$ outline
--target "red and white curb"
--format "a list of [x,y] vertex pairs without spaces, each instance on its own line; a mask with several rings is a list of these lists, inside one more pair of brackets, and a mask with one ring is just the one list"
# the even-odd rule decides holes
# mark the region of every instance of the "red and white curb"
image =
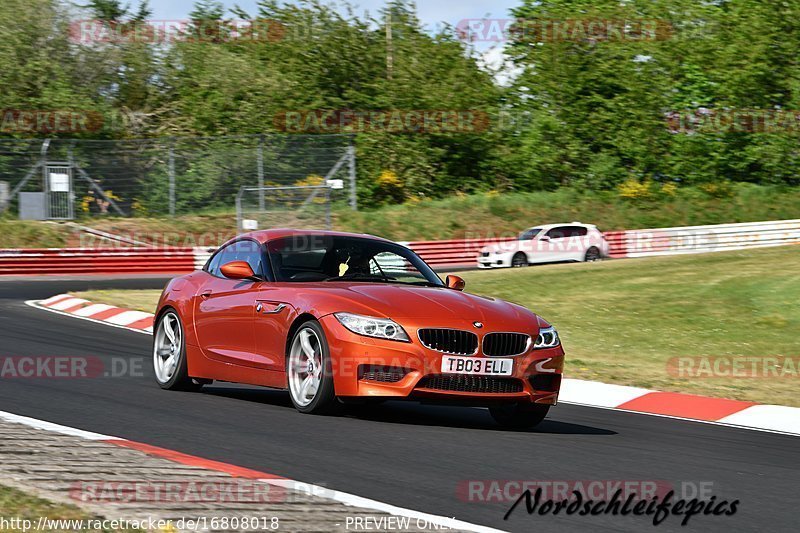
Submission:
[[167,449],[116,437],[99,434],[11,413],[0,411],[0,420],[24,425],[33,428],[83,439],[128,448],[181,464],[224,473],[239,478],[249,479],[349,506],[416,520],[418,524],[424,524],[426,529],[450,529],[480,533],[502,533],[504,531],[447,517],[420,512],[335,490],[286,478],[281,476],[202,458]]
[[681,419],[800,436],[800,408],[786,406],[757,404],[753,402],[742,401],[680,393],[656,391],[641,388],[564,378],[558,400],[567,403]]
[[[559,402],[639,413],[793,435],[800,435],[800,408],[775,405],[764,405],[743,401],[709,397],[680,393],[655,391],[642,388],[563,378]],[[135,331],[151,334],[154,315],[91,302],[64,293],[38,302],[26,302],[32,305],[44,309]]]
[[60,294],[44,300],[25,302],[30,305],[51,311],[126,329],[148,334],[152,334],[153,329],[154,317],[152,313],[131,310],[104,304],[98,304],[67,294]]

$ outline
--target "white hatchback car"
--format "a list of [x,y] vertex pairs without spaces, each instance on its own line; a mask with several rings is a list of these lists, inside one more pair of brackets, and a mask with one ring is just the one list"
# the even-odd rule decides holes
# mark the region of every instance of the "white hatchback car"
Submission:
[[482,248],[477,259],[479,268],[521,267],[536,263],[543,263],[573,261],[596,261],[609,256],[609,245],[602,233],[593,225],[575,222],[568,224],[554,224],[538,226],[523,231],[516,240],[500,242]]

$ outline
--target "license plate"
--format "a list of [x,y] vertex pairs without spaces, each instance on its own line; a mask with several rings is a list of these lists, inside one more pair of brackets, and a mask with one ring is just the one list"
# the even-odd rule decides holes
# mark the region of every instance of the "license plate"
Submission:
[[441,369],[442,373],[451,374],[486,375],[508,376],[513,374],[513,359],[480,358],[472,357],[443,356]]

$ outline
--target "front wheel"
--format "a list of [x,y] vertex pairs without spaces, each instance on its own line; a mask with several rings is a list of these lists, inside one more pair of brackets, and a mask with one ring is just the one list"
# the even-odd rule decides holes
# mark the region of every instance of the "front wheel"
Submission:
[[153,364],[156,381],[162,389],[173,390],[195,391],[201,389],[203,384],[188,377],[188,368],[185,344],[184,329],[180,318],[174,310],[169,310],[161,316],[154,330],[153,345]]
[[292,402],[297,410],[303,413],[314,414],[326,414],[334,411],[337,405],[333,380],[333,375],[328,344],[323,329],[318,322],[313,320],[303,324],[294,335],[288,355],[287,368],[288,385]]
[[520,430],[528,429],[534,427],[543,421],[548,413],[550,406],[541,404],[513,404],[491,407],[489,409],[491,415],[497,423],[504,427],[509,429]]
[[522,267],[529,266],[528,260],[526,255],[521,252],[517,252],[512,259],[512,267],[517,268]]

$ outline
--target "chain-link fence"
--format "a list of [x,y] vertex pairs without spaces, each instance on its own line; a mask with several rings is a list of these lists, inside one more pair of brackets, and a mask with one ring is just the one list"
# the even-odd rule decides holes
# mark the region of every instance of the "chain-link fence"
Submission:
[[[355,153],[350,135],[258,135],[200,138],[168,138],[129,140],[66,140],[62,139],[30,140],[0,140],[0,212],[19,213],[26,193],[43,194],[45,219],[57,200],[60,213],[66,212],[77,218],[105,215],[132,216],[158,216],[216,211],[233,211],[238,193],[244,187],[313,187],[326,185],[326,180],[342,180],[344,186],[330,191],[331,201],[356,207],[355,190]],[[65,193],[72,204],[73,212],[64,211]],[[258,207],[266,209],[268,200],[265,196]]]
[[331,196],[339,190],[338,183],[342,180],[330,180],[330,183],[321,185],[286,187],[243,187],[237,197],[237,221],[239,230],[244,231],[280,227],[311,229],[332,229],[331,210]]

